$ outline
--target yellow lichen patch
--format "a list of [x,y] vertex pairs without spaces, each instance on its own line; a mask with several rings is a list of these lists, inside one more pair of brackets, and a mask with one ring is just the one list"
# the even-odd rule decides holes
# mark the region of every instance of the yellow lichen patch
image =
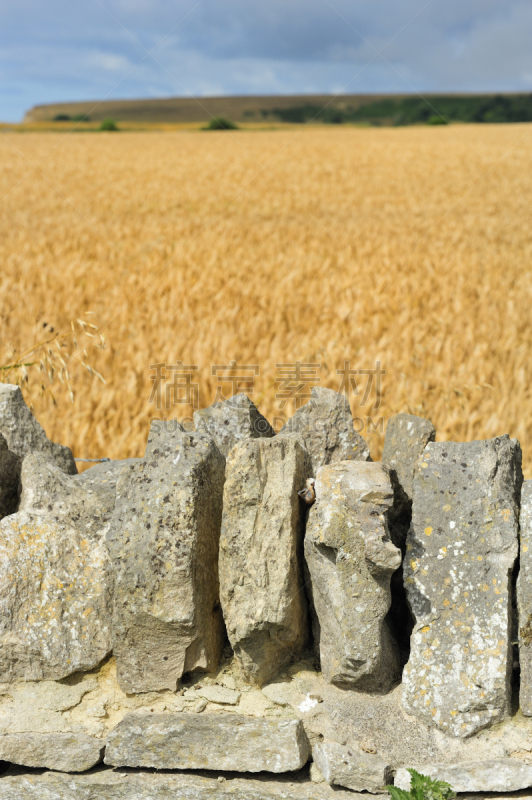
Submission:
[[426,633],[430,631],[430,626],[426,625],[421,629],[421,633]]
[[426,536],[430,536],[432,534],[433,530],[433,528],[429,526],[425,528],[424,532]]
[[443,506],[443,510],[444,512],[448,512],[451,511],[451,505],[447,504]]
[[429,466],[428,465],[426,462],[423,462],[421,465],[422,468],[425,469]]

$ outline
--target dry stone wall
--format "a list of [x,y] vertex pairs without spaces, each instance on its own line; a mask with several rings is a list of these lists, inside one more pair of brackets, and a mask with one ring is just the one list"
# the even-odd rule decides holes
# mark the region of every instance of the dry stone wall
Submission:
[[532,786],[532,482],[523,482],[519,443],[505,435],[479,443],[436,442],[432,423],[405,413],[389,420],[382,463],[372,463],[367,445],[356,431],[344,396],[314,388],[311,401],[277,435],[244,394],[195,414],[196,431],[184,430],[178,422],[151,424],[144,458],[99,464],[78,476],[71,451],[49,441],[15,387],[0,384],[0,761],[0,800],[142,798],[303,798],[381,797],[388,781],[408,789],[408,766],[452,783],[459,792],[515,792]]

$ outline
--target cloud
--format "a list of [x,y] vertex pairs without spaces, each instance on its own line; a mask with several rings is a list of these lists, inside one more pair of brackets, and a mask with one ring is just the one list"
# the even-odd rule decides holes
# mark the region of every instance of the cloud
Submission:
[[3,0],[0,6],[0,119],[18,119],[29,106],[38,103],[100,97],[134,97],[184,94],[346,92],[367,92],[532,90],[532,3],[528,0],[411,0],[316,0],[83,0],[75,3],[65,0]]

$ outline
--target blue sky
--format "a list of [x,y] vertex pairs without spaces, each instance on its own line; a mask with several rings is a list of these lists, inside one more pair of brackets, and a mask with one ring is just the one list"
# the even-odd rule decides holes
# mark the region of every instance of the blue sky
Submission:
[[280,94],[325,92],[532,91],[532,0],[277,0],[0,0],[0,120],[20,120],[27,108],[40,103],[87,99],[236,94]]

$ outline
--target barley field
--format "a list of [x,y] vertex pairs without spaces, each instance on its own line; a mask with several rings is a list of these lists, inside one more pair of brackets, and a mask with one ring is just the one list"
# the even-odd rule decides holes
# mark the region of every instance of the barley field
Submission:
[[[108,133],[0,132],[0,365],[12,364],[34,344],[70,330],[71,320],[88,320],[106,335],[107,348],[97,350],[98,337],[63,338],[62,356],[69,369],[74,396],[56,378],[50,388],[47,363],[28,367],[23,391],[50,437],[72,447],[75,456],[123,458],[142,454],[151,417],[190,417],[193,408],[181,402],[158,410],[150,401],[155,364],[198,366],[191,380],[199,385],[200,406],[210,405],[222,384],[210,368],[231,364],[261,367],[254,379],[254,399],[269,419],[291,416],[295,402],[282,403],[281,364],[320,364],[313,371],[324,386],[339,389],[344,361],[354,370],[385,370],[378,395],[372,374],[357,374],[349,398],[376,460],[380,456],[386,419],[402,410],[432,418],[440,439],[472,440],[507,433],[521,440],[527,474],[532,476],[532,125],[470,126],[379,129],[316,127],[212,133],[186,130]],[[14,382],[20,372],[4,370],[0,379]],[[106,384],[89,374],[80,361],[100,372]]]

